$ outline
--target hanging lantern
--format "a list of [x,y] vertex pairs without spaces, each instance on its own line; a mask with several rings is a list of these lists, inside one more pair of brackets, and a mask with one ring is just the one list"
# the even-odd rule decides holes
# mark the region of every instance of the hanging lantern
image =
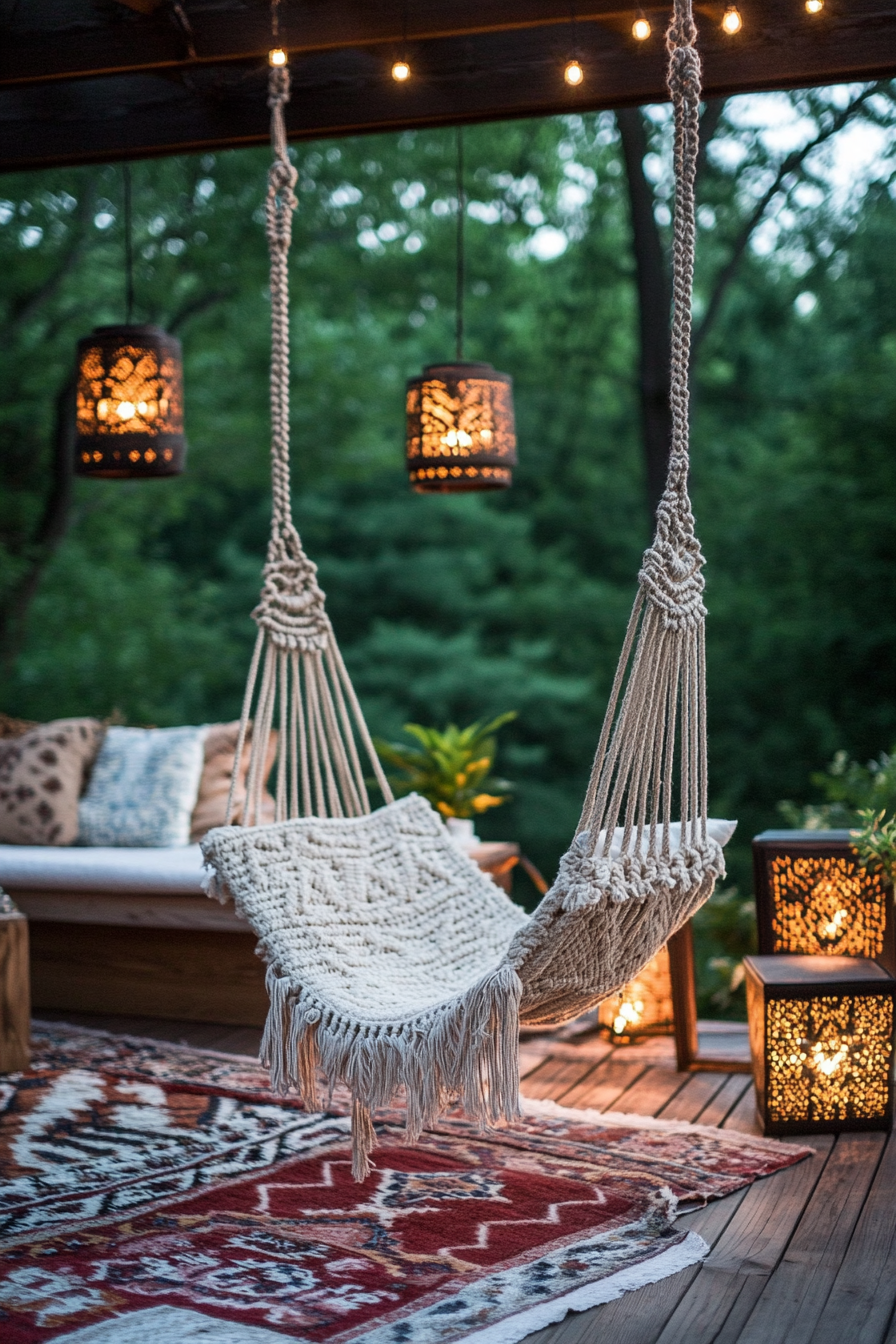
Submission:
[[674,1030],[674,1014],[669,950],[665,946],[620,993],[602,1002],[597,1013],[601,1028],[616,1042],[631,1040],[650,1035],[670,1035]]
[[793,953],[874,958],[896,975],[896,922],[894,918],[892,889],[879,874],[865,872],[853,848],[849,831],[766,831],[753,839],[754,873],[758,920],[759,948],[761,954]]
[[172,476],[184,470],[186,444],[183,432],[183,394],[181,343],[153,324],[126,324],[100,327],[78,342],[78,362],[75,469],[79,475],[106,478]]
[[512,468],[517,462],[511,378],[486,363],[458,362],[427,366],[421,376],[407,380],[407,465],[411,486],[420,493],[478,491],[508,488],[512,481]]
[[891,1128],[893,1115],[893,1075],[892,1052],[896,981],[873,960],[839,956],[780,956],[749,956],[744,959],[751,1049],[758,1112],[766,1133],[779,1134]]

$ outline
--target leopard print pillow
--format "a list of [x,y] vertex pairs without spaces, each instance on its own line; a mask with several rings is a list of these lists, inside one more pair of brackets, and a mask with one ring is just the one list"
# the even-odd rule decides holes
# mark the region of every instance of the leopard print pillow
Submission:
[[59,719],[36,727],[17,737],[0,740],[0,843],[59,846],[73,844],[78,832],[78,801],[105,732],[104,726],[97,718]]

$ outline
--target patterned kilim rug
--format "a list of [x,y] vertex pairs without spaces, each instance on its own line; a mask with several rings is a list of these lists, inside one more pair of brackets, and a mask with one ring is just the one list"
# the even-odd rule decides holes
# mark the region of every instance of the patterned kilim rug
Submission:
[[450,1344],[470,1338],[481,1344],[511,1344],[541,1326],[675,1272],[700,1259],[707,1249],[700,1238],[675,1229],[675,1203],[718,1197],[799,1160],[809,1150],[693,1126],[572,1111],[533,1102],[520,1125],[486,1136],[453,1114],[412,1148],[402,1147],[399,1115],[381,1119],[375,1171],[362,1186],[351,1182],[348,1120],[341,1113],[311,1114],[267,1091],[265,1074],[248,1059],[62,1027],[37,1026],[32,1069],[0,1079],[0,1335],[4,1344],[51,1340],[80,1344],[278,1344],[286,1340],[312,1344]]

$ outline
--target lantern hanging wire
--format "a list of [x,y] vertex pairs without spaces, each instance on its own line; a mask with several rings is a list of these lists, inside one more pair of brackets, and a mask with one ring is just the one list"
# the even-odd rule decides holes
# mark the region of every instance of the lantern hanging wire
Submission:
[[406,396],[406,463],[412,488],[419,493],[452,493],[504,489],[512,484],[512,469],[517,461],[511,377],[484,363],[464,360],[465,249],[464,224],[466,212],[463,127],[456,128],[456,180],[457,204],[455,291],[455,362],[427,366],[419,376],[408,380]]
[[75,444],[75,473],[89,477],[122,479],[173,476],[183,472],[186,450],[183,428],[183,383],[181,343],[155,324],[134,323],[134,276],[132,186],[130,165],[123,164],[123,205],[126,321],[122,324],[99,327],[78,342]]

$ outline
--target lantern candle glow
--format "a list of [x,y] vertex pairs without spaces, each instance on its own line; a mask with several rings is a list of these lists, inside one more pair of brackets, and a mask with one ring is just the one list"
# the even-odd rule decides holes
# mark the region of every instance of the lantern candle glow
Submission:
[[627,1040],[649,1035],[668,1035],[674,1031],[674,1017],[669,950],[664,946],[634,980],[619,993],[604,1001],[598,1009],[598,1020],[604,1031],[614,1040]]
[[762,954],[790,953],[873,958],[896,975],[896,932],[894,926],[892,894],[883,876],[864,871],[846,830],[816,831],[766,831],[753,840],[754,872],[758,919],[759,949]]
[[890,1129],[893,1115],[893,1069],[892,1058],[896,981],[873,960],[829,955],[809,956],[778,955],[745,957],[750,1042],[758,1111],[766,1133],[776,1134]]
[[512,468],[517,462],[511,378],[486,363],[462,362],[427,366],[421,376],[407,380],[407,416],[406,460],[411,486],[419,493],[480,491],[507,488],[512,483]]
[[186,446],[183,431],[182,355],[180,343],[154,324],[102,326],[79,342],[77,392],[75,468],[79,475],[108,478],[171,476],[183,471]]

